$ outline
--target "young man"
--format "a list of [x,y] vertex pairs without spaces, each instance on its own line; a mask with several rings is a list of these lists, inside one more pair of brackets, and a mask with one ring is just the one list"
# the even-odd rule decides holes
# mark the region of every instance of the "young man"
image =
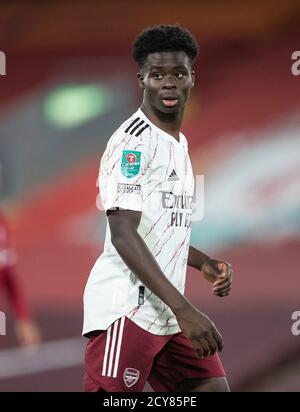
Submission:
[[211,258],[189,245],[194,180],[185,136],[180,132],[185,106],[194,83],[195,76],[192,65],[198,53],[198,45],[190,32],[176,25],[160,25],[146,30],[139,35],[133,45],[133,56],[139,67],[138,82],[144,93],[142,105],[111,137],[101,161],[99,179],[101,196],[108,220],[104,251],[93,268],[86,286],[84,297],[84,323],[83,334],[89,337],[85,359],[85,391],[142,391],[147,379],[155,391],[229,391],[224,371],[216,351],[222,351],[222,338],[212,321],[197,309],[183,296],[187,264],[199,269],[209,281],[213,282],[213,292],[219,296],[227,296],[231,288],[232,269],[229,264]]
[[[19,345],[23,347],[29,347],[33,345],[37,345],[40,341],[40,332],[31,315],[26,301],[24,297],[15,272],[15,266],[17,258],[16,252],[13,246],[12,238],[7,221],[0,209],[0,294],[1,296],[3,291],[7,298],[9,303],[13,310],[15,317],[15,329]],[[1,164],[0,167],[0,191],[1,193],[2,179]],[[2,306],[0,306],[0,310],[4,310]]]

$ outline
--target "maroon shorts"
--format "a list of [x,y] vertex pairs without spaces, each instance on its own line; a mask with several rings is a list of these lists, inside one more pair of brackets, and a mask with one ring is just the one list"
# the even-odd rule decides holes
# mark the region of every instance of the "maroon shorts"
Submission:
[[180,382],[186,379],[201,379],[226,376],[218,354],[203,359],[199,358],[190,341],[181,332],[174,335],[160,336],[151,334],[138,326],[125,316],[111,324],[107,331],[101,331],[99,335],[90,338],[85,352],[85,371],[84,384],[86,392],[104,391],[109,392],[141,392],[147,380],[155,392],[173,391]]

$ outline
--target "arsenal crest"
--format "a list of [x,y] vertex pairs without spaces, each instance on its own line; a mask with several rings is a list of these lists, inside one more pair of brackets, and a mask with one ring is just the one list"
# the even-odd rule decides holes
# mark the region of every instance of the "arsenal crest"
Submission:
[[140,373],[139,371],[133,368],[126,368],[124,371],[123,378],[124,382],[127,387],[132,387],[138,381]]

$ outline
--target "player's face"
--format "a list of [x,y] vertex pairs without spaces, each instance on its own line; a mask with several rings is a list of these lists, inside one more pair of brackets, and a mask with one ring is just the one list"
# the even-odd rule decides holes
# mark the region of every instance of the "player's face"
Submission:
[[161,112],[168,114],[181,112],[183,109],[189,96],[191,88],[194,86],[194,72],[191,68],[190,62],[187,54],[183,51],[172,51],[168,52],[159,52],[149,54],[143,67],[138,74],[139,86],[144,89],[144,98],[145,102]]

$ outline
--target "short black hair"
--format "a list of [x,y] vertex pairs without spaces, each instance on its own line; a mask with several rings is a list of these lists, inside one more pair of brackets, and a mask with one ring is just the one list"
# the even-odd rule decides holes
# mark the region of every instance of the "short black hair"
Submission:
[[192,64],[198,55],[199,49],[197,41],[190,31],[177,24],[172,25],[159,25],[147,28],[137,36],[132,45],[132,54],[134,59],[140,67],[143,66],[148,54],[157,52],[172,51],[184,51],[190,59],[190,63]]

